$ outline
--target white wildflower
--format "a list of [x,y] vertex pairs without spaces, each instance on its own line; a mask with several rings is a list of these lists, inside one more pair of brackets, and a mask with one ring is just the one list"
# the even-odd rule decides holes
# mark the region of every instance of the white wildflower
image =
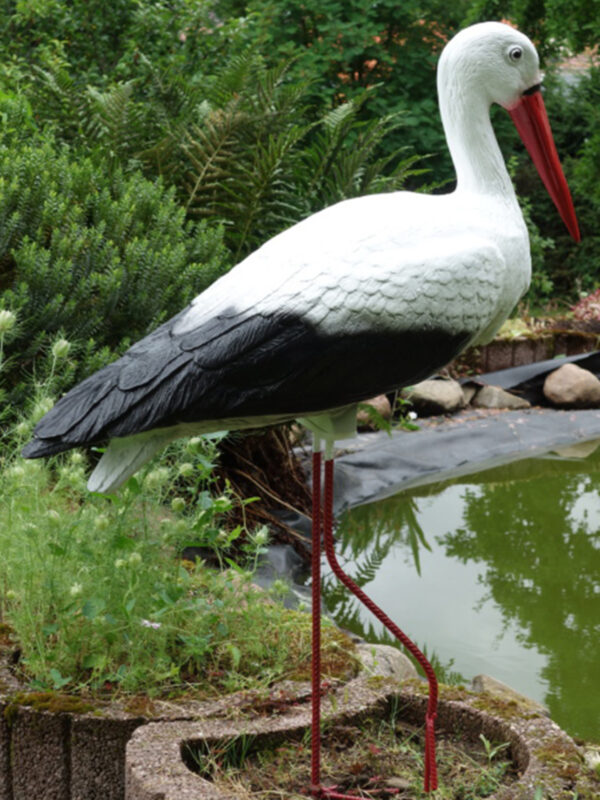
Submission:
[[31,417],[34,422],[38,422],[41,418],[53,408],[54,404],[54,400],[49,397],[42,397],[35,404],[31,413]]
[[94,520],[94,527],[98,530],[105,530],[109,527],[110,521],[106,514],[98,514]]
[[224,530],[220,530],[217,536],[217,542],[218,544],[223,546],[228,544],[229,542],[229,536],[228,532]]
[[253,540],[256,545],[260,547],[266,545],[269,539],[269,532],[267,526],[262,526],[253,536]]
[[165,467],[158,467],[147,474],[145,478],[145,483],[148,488],[156,488],[165,484],[169,477],[169,470]]
[[188,452],[195,453],[201,448],[202,444],[202,438],[197,436],[189,439],[186,445],[186,449]]
[[31,431],[31,427],[29,423],[25,422],[20,422],[15,428],[15,433],[20,437],[30,436],[29,435]]
[[171,507],[174,512],[178,513],[182,512],[185,508],[186,504],[184,499],[180,497],[174,497],[171,502]]
[[15,313],[7,309],[0,309],[0,337],[10,332],[14,327],[16,323],[16,317]]
[[183,534],[188,532],[189,525],[186,519],[180,519],[175,522],[174,529],[175,534]]
[[67,357],[70,349],[71,345],[69,341],[63,338],[61,338],[54,342],[51,348],[52,355],[55,360],[59,360]]

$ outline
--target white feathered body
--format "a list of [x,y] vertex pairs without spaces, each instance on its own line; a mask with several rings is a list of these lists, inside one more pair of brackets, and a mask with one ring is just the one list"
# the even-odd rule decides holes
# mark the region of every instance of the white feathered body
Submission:
[[303,317],[325,334],[412,329],[441,326],[449,330],[470,330],[474,343],[491,338],[528,287],[531,273],[528,235],[515,197],[486,197],[459,192],[438,196],[404,192],[374,195],[344,201],[315,214],[270,240],[196,298],[172,330],[176,335],[192,331],[233,304],[238,312],[251,309],[270,315],[284,308]]

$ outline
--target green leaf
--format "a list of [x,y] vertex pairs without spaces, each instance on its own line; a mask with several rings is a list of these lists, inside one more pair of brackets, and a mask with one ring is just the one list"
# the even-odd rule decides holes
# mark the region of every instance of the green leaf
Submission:
[[228,644],[228,651],[231,657],[232,663],[234,669],[238,669],[240,664],[242,655],[241,650],[237,646],[232,644]]
[[82,661],[82,665],[84,669],[100,669],[104,667],[106,663],[106,658],[103,654],[97,653],[89,654],[84,657]]
[[51,636],[57,633],[60,629],[58,623],[51,623],[43,626],[42,630],[45,636]]
[[82,608],[82,613],[89,621],[96,619],[104,610],[106,606],[106,602],[101,598],[93,597],[84,604]]
[[63,677],[59,670],[52,668],[49,672],[51,678],[53,682],[53,689],[60,689],[72,681],[71,676],[67,677]]

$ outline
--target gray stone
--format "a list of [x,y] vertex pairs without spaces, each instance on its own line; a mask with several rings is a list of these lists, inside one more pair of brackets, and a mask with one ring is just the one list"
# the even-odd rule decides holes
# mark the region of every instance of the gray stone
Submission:
[[600,407],[600,381],[593,373],[580,367],[573,363],[567,363],[548,375],[544,384],[543,391],[546,398],[556,406],[580,408]]
[[474,382],[470,381],[469,382],[462,384],[462,388],[465,405],[469,405],[474,397],[481,387]]
[[[391,419],[392,413],[391,405],[388,397],[384,394],[378,396],[365,401],[364,404],[370,406],[384,418],[387,422]],[[360,427],[365,427],[376,428],[376,425],[373,424],[372,420],[367,411],[363,409],[359,409],[357,413],[357,425]]]
[[600,746],[591,745],[584,748],[583,754],[584,762],[590,769],[594,770],[600,774]]
[[472,400],[472,405],[477,408],[498,409],[518,409],[531,408],[530,403],[526,400],[508,392],[499,387],[493,386],[483,386],[476,394]]
[[408,780],[403,778],[395,777],[391,777],[385,781],[385,785],[391,788],[394,788],[402,791],[409,790],[413,787],[412,782]]
[[[198,764],[197,754],[202,753],[206,744],[231,741],[242,733],[257,737],[253,740],[259,748],[262,740],[267,748],[282,737],[299,739],[311,724],[310,703],[292,703],[283,713],[271,717],[242,715],[238,720],[226,717],[201,718],[191,721],[149,723],[134,733],[127,747],[125,800],[238,800],[245,792],[227,793],[191,770]],[[482,733],[489,741],[509,743],[511,759],[518,776],[515,782],[501,787],[490,796],[490,800],[534,800],[540,785],[554,797],[565,797],[580,789],[582,797],[596,797],[599,784],[582,765],[581,750],[554,722],[515,700],[504,716],[500,708],[493,713],[479,708],[482,696],[455,689],[454,693],[463,699],[445,700],[442,693],[438,707],[437,730],[456,731],[474,740]],[[399,711],[399,720],[408,724],[422,724],[427,704],[427,694],[418,687],[405,690],[392,681],[375,681],[364,675],[325,694],[322,704],[323,718],[331,722],[387,713],[388,703],[394,700]],[[561,758],[545,759],[536,755],[545,751],[558,754]],[[231,698],[223,698],[223,706],[232,712]]]
[[428,379],[402,391],[402,395],[411,402],[414,407],[419,413],[426,414],[452,413],[466,406],[462,388],[458,382],[450,379]]
[[478,692],[487,692],[508,701],[513,700],[528,707],[532,710],[548,716],[549,712],[546,706],[526,696],[499,680],[490,676],[481,673],[473,678],[471,684],[471,690]]
[[362,671],[371,676],[391,677],[400,681],[419,677],[416,669],[410,659],[397,649],[389,645],[361,643],[357,647],[357,653],[362,665]]

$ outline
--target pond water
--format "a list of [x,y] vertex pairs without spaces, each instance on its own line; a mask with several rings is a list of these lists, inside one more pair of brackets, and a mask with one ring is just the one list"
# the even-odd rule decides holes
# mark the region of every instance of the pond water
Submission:
[[[414,641],[441,665],[443,673],[455,672],[469,679],[482,672],[493,676],[546,705],[555,721],[572,735],[600,742],[600,449],[585,459],[560,456],[524,460],[449,482],[410,490],[382,501],[356,508],[344,514],[337,531],[336,551],[344,568]],[[338,583],[325,563],[323,567],[325,604],[337,623],[373,642],[387,641],[383,626]]]

